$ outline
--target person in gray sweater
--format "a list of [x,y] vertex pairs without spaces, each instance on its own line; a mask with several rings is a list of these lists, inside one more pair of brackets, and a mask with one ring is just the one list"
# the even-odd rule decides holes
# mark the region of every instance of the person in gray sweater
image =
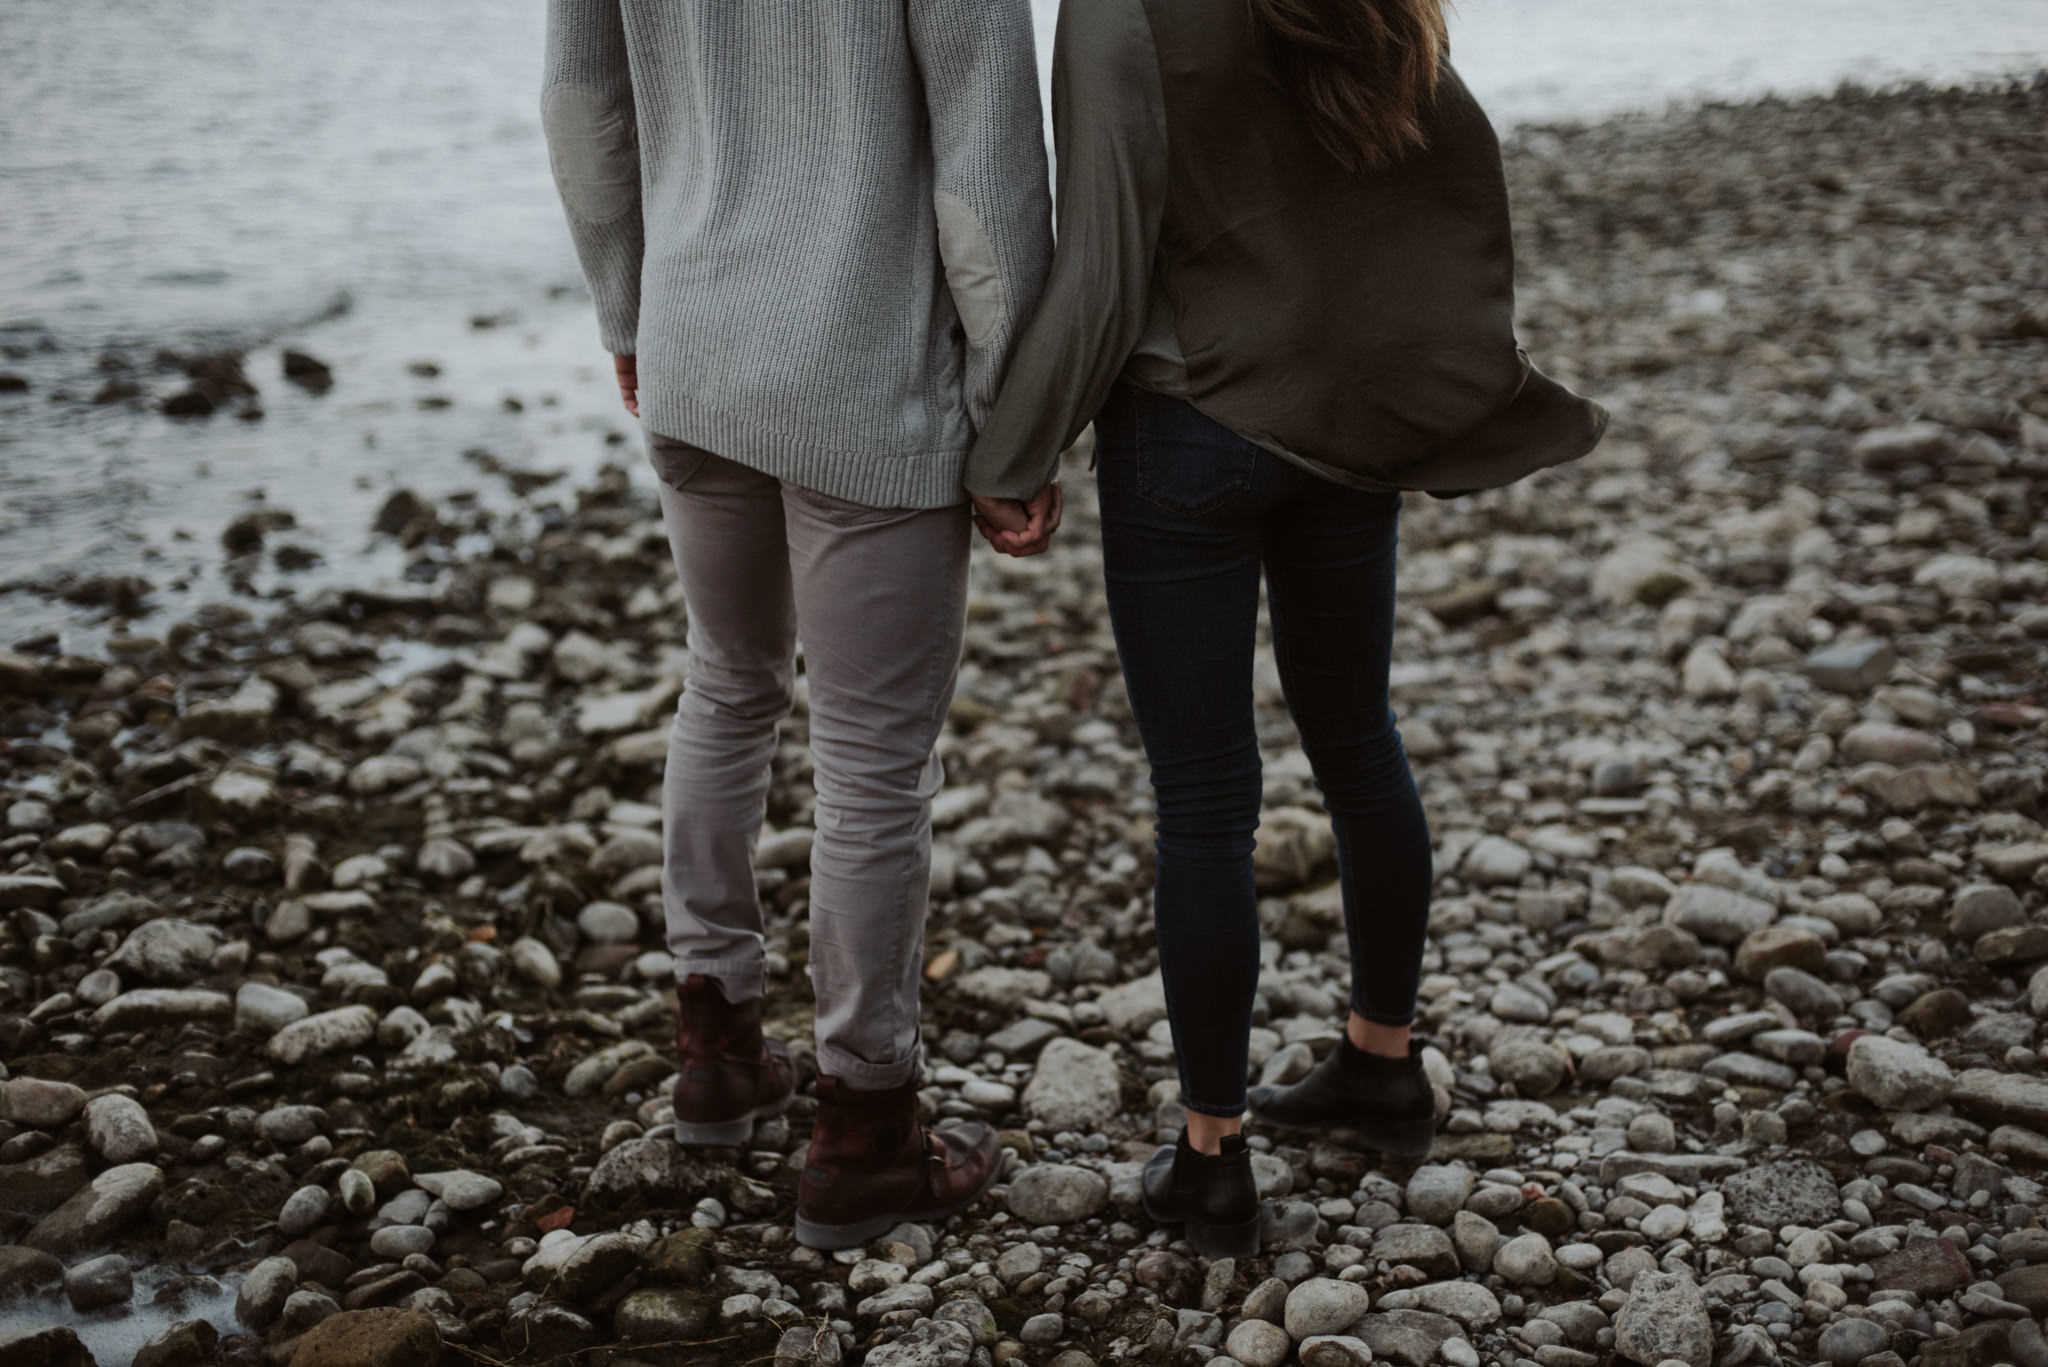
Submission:
[[972,1204],[997,1176],[999,1150],[985,1124],[928,1130],[918,1119],[918,982],[930,870],[930,802],[941,777],[934,750],[954,689],[964,622],[970,525],[961,471],[1046,274],[1051,243],[1043,128],[1028,0],[550,0],[542,115],[555,179],[627,408],[643,420],[689,619],[686,686],[677,711],[664,778],[664,913],[679,982],[677,1137],[683,1144],[742,1144],[755,1120],[788,1106],[794,1083],[786,1050],[762,1035],[763,935],[753,864],[780,722],[792,708],[796,642],[802,639],[817,798],[811,867],[809,965],[817,996],[818,1115],[799,1190],[796,1235],[813,1248],[857,1247],[904,1220],[935,1220]]

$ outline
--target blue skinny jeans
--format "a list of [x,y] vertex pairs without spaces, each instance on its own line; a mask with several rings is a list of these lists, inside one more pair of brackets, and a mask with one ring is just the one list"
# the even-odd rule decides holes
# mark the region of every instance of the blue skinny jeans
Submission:
[[1262,796],[1261,759],[1253,708],[1253,659],[1262,572],[1283,691],[1334,827],[1352,974],[1350,1006],[1369,1021],[1398,1026],[1413,1020],[1433,874],[1430,833],[1388,698],[1400,494],[1359,491],[1321,479],[1231,433],[1186,403],[1118,384],[1096,420],[1098,475],[1108,603],[1133,713],[1149,760],[1157,807],[1154,912],[1161,966],[1185,1105],[1196,1112],[1232,1118],[1244,1111],[1250,1025],[1259,972],[1260,936],[1252,860]]

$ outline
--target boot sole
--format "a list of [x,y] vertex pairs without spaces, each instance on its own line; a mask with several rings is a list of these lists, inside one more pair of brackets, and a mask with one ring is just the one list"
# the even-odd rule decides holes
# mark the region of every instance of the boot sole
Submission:
[[880,1214],[865,1220],[839,1225],[823,1224],[809,1220],[799,1210],[794,1221],[796,1238],[801,1245],[821,1251],[831,1252],[864,1246],[905,1221],[934,1222],[952,1217],[976,1204],[998,1180],[1002,1164],[998,1161],[978,1189],[955,1203],[931,1210],[904,1210]]
[[1141,1194],[1141,1207],[1149,1218],[1160,1224],[1182,1224],[1184,1239],[1199,1256],[1211,1259],[1231,1258],[1244,1259],[1256,1256],[1261,1246],[1262,1214],[1257,1212],[1245,1222],[1215,1223],[1192,1218],[1176,1220],[1165,1218],[1155,1210],[1149,1198]]
[[735,1147],[743,1145],[750,1139],[757,1121],[781,1114],[788,1109],[793,1100],[793,1093],[732,1120],[707,1123],[687,1123],[677,1119],[675,1141],[685,1147]]
[[1349,1131],[1359,1136],[1366,1146],[1386,1155],[1399,1158],[1423,1158],[1431,1151],[1436,1135],[1434,1119],[1392,1125],[1370,1121],[1340,1120],[1291,1121],[1278,1119],[1254,1106],[1249,1110],[1252,1119],[1268,1127],[1287,1131],[1326,1133],[1333,1131]]

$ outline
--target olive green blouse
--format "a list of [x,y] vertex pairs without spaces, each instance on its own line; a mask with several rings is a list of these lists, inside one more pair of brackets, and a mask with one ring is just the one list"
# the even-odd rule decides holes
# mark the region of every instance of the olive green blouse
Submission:
[[1512,245],[1498,142],[1483,112],[1448,66],[1426,117],[1427,147],[1385,171],[1351,174],[1322,148],[1277,77],[1242,0],[1064,0],[1056,43],[1052,92],[1058,187],[1056,254],[1046,290],[1013,352],[997,399],[969,456],[964,482],[972,494],[1029,499],[1054,475],[1059,455],[1092,419],[1117,379],[1186,401],[1237,434],[1321,475],[1359,488],[1424,490],[1446,496],[1499,486],[1589,452],[1604,432],[1606,412],[1538,372],[1514,339]]

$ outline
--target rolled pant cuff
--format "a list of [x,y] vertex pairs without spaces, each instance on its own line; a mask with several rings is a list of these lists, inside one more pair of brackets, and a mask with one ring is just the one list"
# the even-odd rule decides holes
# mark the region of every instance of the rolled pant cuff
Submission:
[[1233,1109],[1191,1100],[1183,1093],[1180,1102],[1186,1110],[1207,1116],[1224,1119],[1235,1119],[1244,1115],[1246,1110],[1245,1103],[1241,1100]]
[[921,1042],[902,1060],[879,1064],[868,1061],[835,1046],[819,1042],[817,1066],[820,1073],[843,1081],[857,1090],[887,1090],[899,1087],[921,1075],[923,1059]]
[[725,959],[697,958],[676,958],[675,975],[679,986],[688,976],[701,974],[718,980],[722,993],[728,1002],[736,1004],[762,997],[764,993],[764,959],[758,956]]

